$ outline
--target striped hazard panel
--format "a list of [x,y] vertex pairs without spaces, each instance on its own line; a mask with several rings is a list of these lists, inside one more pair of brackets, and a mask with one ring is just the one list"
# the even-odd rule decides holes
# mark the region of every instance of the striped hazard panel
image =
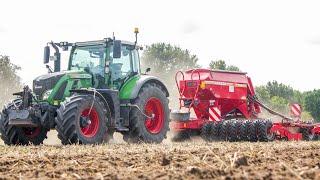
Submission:
[[302,110],[300,105],[298,104],[291,104],[291,108],[290,106],[291,112],[294,116],[299,117],[301,114]]
[[209,107],[209,120],[212,121],[220,121],[221,119],[221,112],[218,107]]

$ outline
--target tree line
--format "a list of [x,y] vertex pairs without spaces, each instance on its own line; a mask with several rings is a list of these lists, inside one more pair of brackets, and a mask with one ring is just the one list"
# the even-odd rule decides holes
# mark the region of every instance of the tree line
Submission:
[[11,63],[9,56],[4,56],[0,55],[0,91],[1,89],[0,98],[0,109],[2,109],[2,107],[6,102],[7,104],[8,100],[12,98],[12,92],[14,92],[22,88],[20,78],[17,74],[17,73],[21,68],[18,66]]

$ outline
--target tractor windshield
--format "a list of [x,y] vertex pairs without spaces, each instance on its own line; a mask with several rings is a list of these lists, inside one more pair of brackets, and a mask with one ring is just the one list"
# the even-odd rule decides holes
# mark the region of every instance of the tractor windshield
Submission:
[[71,60],[69,68],[71,70],[76,70],[88,68],[87,69],[94,74],[98,74],[99,75],[104,76],[104,68],[106,53],[106,48],[101,45],[96,45],[94,46],[84,46],[76,47],[71,55]]

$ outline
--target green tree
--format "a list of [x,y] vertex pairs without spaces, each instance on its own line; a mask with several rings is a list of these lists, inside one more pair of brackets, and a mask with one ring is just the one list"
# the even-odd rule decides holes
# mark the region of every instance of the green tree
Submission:
[[272,81],[263,86],[259,86],[255,88],[258,98],[264,103],[270,107],[276,110],[285,114],[289,114],[289,103],[298,103],[303,106],[302,119],[305,120],[310,120],[312,117],[316,119],[320,120],[320,90],[316,90],[309,92],[301,92],[292,88],[288,85],[283,84],[276,81]]
[[269,92],[265,86],[257,86],[255,89],[257,97],[263,102],[267,103],[268,101],[269,103],[270,97],[271,99]]
[[304,106],[305,110],[309,111],[313,118],[319,121],[320,119],[320,89],[316,90],[314,90],[306,93],[305,95],[304,102]]
[[162,43],[156,43],[146,47],[145,51],[143,52],[141,60],[141,66],[143,70],[149,67],[151,68],[150,74],[160,77],[162,81],[166,84],[170,94],[169,98],[171,107],[176,108],[178,104],[177,98],[179,97],[178,90],[176,87],[175,79],[175,75],[177,71],[181,70],[185,70],[199,67],[198,63],[198,56],[194,55],[187,49],[183,49],[178,46],[174,46],[170,44]]
[[293,101],[294,99],[294,92],[293,88],[287,85],[280,83],[279,83],[276,81],[272,81],[267,83],[266,87],[271,97],[276,96],[282,97],[288,100]]
[[240,70],[237,66],[231,65],[227,65],[225,61],[223,60],[219,60],[215,61],[211,61],[209,65],[209,68],[212,69],[221,70],[236,71],[240,71]]
[[227,67],[227,70],[232,71],[240,71],[240,70],[237,66],[231,65]]
[[20,78],[17,74],[17,71],[20,70],[20,67],[15,65],[11,63],[10,58],[7,56],[1,56],[0,54],[0,82],[2,94],[1,92],[0,97],[0,106],[4,105],[6,102],[12,98],[12,92],[16,91],[21,88],[21,85]]
[[269,102],[269,105],[271,108],[276,110],[284,114],[288,114],[289,113],[288,108],[289,104],[288,100],[282,97],[277,96],[273,96],[273,98],[272,96]]
[[178,70],[192,69],[193,68],[199,67],[197,64],[198,60],[197,56],[190,53],[191,52],[187,49],[183,49],[178,46],[174,46],[170,44],[162,43],[156,43],[149,46],[147,46],[145,51],[143,52],[142,57],[142,67],[145,68],[150,67],[153,74],[163,75],[165,73],[172,73],[177,71]]
[[225,70],[227,70],[227,66],[225,61],[223,60],[218,60],[216,61],[211,61],[209,65],[210,69]]
[[284,114],[288,114],[289,112],[289,103],[294,102],[298,102],[295,100],[300,100],[298,103],[301,103],[301,93],[299,91],[293,90],[293,88],[287,85],[280,83],[276,81],[270,81],[264,86],[259,86],[255,88],[258,98],[264,103],[273,109],[280,112]]

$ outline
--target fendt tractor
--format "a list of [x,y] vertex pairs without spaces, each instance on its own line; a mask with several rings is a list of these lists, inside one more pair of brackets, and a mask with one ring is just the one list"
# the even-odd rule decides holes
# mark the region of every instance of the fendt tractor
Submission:
[[[3,109],[0,124],[1,137],[5,144],[16,145],[41,144],[47,136],[47,132],[51,129],[56,129],[62,144],[95,144],[106,142],[112,138],[114,132],[122,133],[125,141],[136,142],[159,143],[165,138],[169,127],[168,91],[163,82],[157,78],[146,74],[150,68],[141,74],[138,50],[143,49],[137,45],[138,28],[135,28],[135,43],[117,40],[113,37],[97,41],[78,42],[74,43],[65,42],[55,43],[50,41],[44,49],[44,63],[48,69],[48,74],[37,77],[33,82],[33,91],[26,85],[22,92],[14,93],[18,98],[14,100]],[[59,50],[70,51],[68,67],[67,71],[61,71],[61,54]],[[54,69],[52,70],[48,63],[54,60]],[[54,49],[54,54],[50,57],[50,49]]]

